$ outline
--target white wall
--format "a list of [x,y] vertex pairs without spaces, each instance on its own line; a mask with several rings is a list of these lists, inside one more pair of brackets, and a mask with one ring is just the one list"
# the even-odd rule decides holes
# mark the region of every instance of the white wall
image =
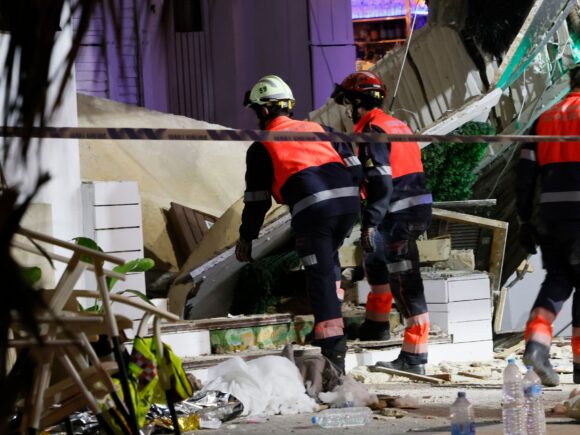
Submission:
[[[6,175],[9,184],[18,184],[26,191],[38,175],[38,167],[50,174],[51,178],[49,182],[36,197],[34,202],[51,204],[52,211],[52,235],[58,238],[66,240],[82,235],[81,190],[79,151],[78,140],[68,140],[53,139],[41,141],[38,157],[25,168],[16,168],[7,161],[6,170]],[[48,108],[54,103],[63,74],[62,67],[72,43],[72,26],[62,24],[67,22],[69,14],[68,3],[66,1],[61,20],[62,31],[58,32],[51,67],[51,76],[55,77],[54,84],[49,88],[48,102]],[[69,79],[62,104],[47,124],[53,126],[77,127],[76,87],[73,73]],[[9,34],[0,34],[0,59],[4,60],[8,43]],[[0,101],[3,101],[6,85],[1,81],[0,86]],[[57,264],[57,275],[65,267]],[[0,107],[0,116],[3,116],[4,107]],[[70,255],[70,250],[63,253]],[[35,147],[40,143],[35,142]]]

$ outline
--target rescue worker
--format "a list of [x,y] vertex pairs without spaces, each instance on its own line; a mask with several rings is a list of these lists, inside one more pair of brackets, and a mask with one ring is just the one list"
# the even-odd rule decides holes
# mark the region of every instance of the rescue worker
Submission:
[[[525,331],[526,348],[523,358],[525,365],[532,366],[546,387],[559,385],[559,377],[550,363],[549,354],[553,331],[552,325],[564,303],[576,288],[572,308],[572,345],[574,368],[574,383],[580,383],[580,298],[578,291],[580,284],[580,142],[540,142],[524,144],[521,149],[517,172],[517,209],[520,222],[520,242],[529,254],[536,254],[536,244],[539,243],[546,275],[530,314]],[[571,92],[560,102],[542,114],[534,126],[534,133],[540,135],[578,135],[580,131],[580,66],[569,71]],[[539,219],[532,224],[536,183],[540,178]]]
[[[366,196],[362,214],[361,244],[365,252],[364,265],[366,276],[371,288],[366,307],[366,318],[359,331],[359,337],[363,340],[384,340],[390,338],[389,317],[394,296],[398,309],[405,319],[406,325],[402,350],[398,358],[391,362],[380,362],[376,365],[422,374],[426,372],[429,318],[419,266],[419,257],[416,239],[428,229],[431,220],[432,198],[426,187],[426,180],[421,159],[420,146],[415,142],[393,142],[389,143],[367,143],[359,145],[358,156],[364,171],[363,191]],[[386,93],[385,85],[376,74],[368,71],[361,71],[348,75],[340,85],[336,85],[332,96],[337,103],[351,106],[355,133],[378,133],[411,134],[409,127],[403,122],[387,114],[381,109]]]
[[[346,340],[340,302],[337,295],[340,276],[338,250],[360,215],[359,185],[362,174],[360,163],[347,144],[338,145],[327,142],[275,142],[265,141],[253,143],[248,150],[246,160],[246,186],[239,240],[236,247],[236,256],[239,261],[251,261],[252,240],[256,239],[265,216],[271,205],[271,195],[279,203],[288,205],[292,216],[291,226],[295,234],[296,250],[301,258],[308,278],[309,295],[315,319],[313,344],[321,347],[321,352],[343,372],[346,349]],[[324,132],[323,127],[313,122],[293,120],[290,116],[295,102],[291,89],[280,77],[269,75],[260,79],[246,95],[245,105],[255,111],[261,129],[271,131]]]

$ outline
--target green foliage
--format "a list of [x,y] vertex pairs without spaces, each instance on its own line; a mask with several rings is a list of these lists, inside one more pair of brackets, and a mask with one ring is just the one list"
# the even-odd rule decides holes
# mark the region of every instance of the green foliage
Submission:
[[[78,245],[87,248],[103,252],[102,250],[95,241],[89,238],[85,237],[78,237],[73,239],[74,243]],[[81,261],[88,263],[93,263],[93,261],[91,257],[86,255],[82,255],[84,256],[81,256]]]
[[[120,265],[113,268],[113,271],[120,273],[125,274],[132,272],[145,272],[151,269],[156,265],[153,259],[147,258],[139,258],[137,259],[131,260],[124,264],[125,265]],[[107,277],[107,283],[109,290],[114,286],[118,279],[111,277]]]
[[273,290],[289,271],[295,268],[300,264],[300,260],[296,252],[293,250],[282,254],[272,255],[256,260],[248,264],[242,269],[234,297],[234,301],[229,311],[233,314],[261,314],[270,312],[273,306],[274,308],[279,301],[280,297],[274,294]]
[[[432,193],[435,201],[458,201],[471,199],[473,193],[472,188],[476,180],[475,169],[485,154],[488,144],[484,143],[475,144],[471,143],[462,144],[448,143],[431,144],[422,150],[422,158],[428,186]],[[497,132],[489,123],[469,122],[451,133],[458,135],[492,135]]]
[[34,266],[36,267],[23,267],[21,268],[21,272],[26,283],[30,286],[34,286],[42,277],[42,270],[38,267]]
[[154,306],[154,305],[148,297],[141,292],[136,290],[127,289],[119,293],[119,294],[123,294],[128,293],[138,297],[144,301],[145,302],[149,303],[149,304]]
[[[123,274],[141,272],[146,272],[155,266],[154,260],[149,258],[140,258],[131,260],[122,265],[119,265],[113,268],[113,271]],[[86,237],[78,237],[74,239],[75,244],[102,252],[103,251],[94,240]],[[126,289],[118,294],[129,293],[138,296],[143,300],[153,305],[146,295],[139,291],[130,289]],[[97,303],[92,306],[85,309],[83,311],[94,312],[102,312],[102,306]],[[107,287],[110,292],[118,280],[112,277],[107,277]],[[88,256],[81,256],[81,261],[93,264],[92,258]]]

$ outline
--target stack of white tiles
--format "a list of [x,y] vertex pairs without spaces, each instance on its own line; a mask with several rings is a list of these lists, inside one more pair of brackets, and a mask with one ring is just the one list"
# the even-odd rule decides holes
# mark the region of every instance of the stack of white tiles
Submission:
[[[95,181],[83,183],[82,190],[83,206],[84,236],[92,238],[104,251],[127,261],[144,257],[141,203],[138,184],[132,181],[108,182]],[[184,358],[190,358],[211,353],[210,337],[209,331],[191,328],[187,325],[182,325],[162,334],[162,341],[171,346],[177,356]],[[143,272],[128,273],[126,281],[118,281],[110,291],[117,293],[129,289],[146,294],[145,276]],[[113,303],[113,311],[133,320],[133,333],[137,330],[143,314],[142,310],[118,303]],[[92,273],[87,275],[87,288],[96,290],[96,282]],[[167,308],[167,299],[153,299],[153,303],[163,309]],[[135,294],[125,293],[128,298],[139,298]],[[105,267],[111,269],[115,266],[106,262]],[[130,336],[132,331],[124,331]]]
[[423,273],[423,280],[431,325],[437,325],[452,338],[453,346],[453,354],[443,359],[468,361],[473,360],[488,360],[493,359],[492,320],[490,281],[488,275],[483,273],[451,272],[447,271],[439,273],[435,272]]
[[[110,182],[99,181],[83,182],[82,188],[84,236],[91,238],[100,246],[103,251],[127,261],[143,257],[143,240],[141,204],[138,183],[131,181]],[[118,281],[110,291],[118,293],[128,289],[139,291],[145,295],[146,291],[144,272],[127,273],[126,281]],[[123,304],[113,303],[113,311],[132,319],[135,325],[144,313],[140,310]],[[87,285],[89,289],[96,289],[96,283],[93,274],[87,274]],[[113,269],[113,264],[105,263],[105,268]],[[132,298],[139,298],[126,292],[125,296]]]

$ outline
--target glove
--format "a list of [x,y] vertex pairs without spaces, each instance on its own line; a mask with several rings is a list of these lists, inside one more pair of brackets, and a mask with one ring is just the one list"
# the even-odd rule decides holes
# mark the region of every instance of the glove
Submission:
[[252,241],[247,241],[240,238],[236,244],[235,253],[236,259],[240,262],[248,262],[252,261],[252,256],[251,258],[252,250]]
[[368,253],[373,253],[375,250],[375,242],[374,238],[375,228],[369,227],[361,227],[361,245],[364,251]]
[[537,248],[536,250],[538,234],[537,231],[533,224],[529,222],[525,222],[520,224],[519,241],[522,246],[528,254],[537,254]]

